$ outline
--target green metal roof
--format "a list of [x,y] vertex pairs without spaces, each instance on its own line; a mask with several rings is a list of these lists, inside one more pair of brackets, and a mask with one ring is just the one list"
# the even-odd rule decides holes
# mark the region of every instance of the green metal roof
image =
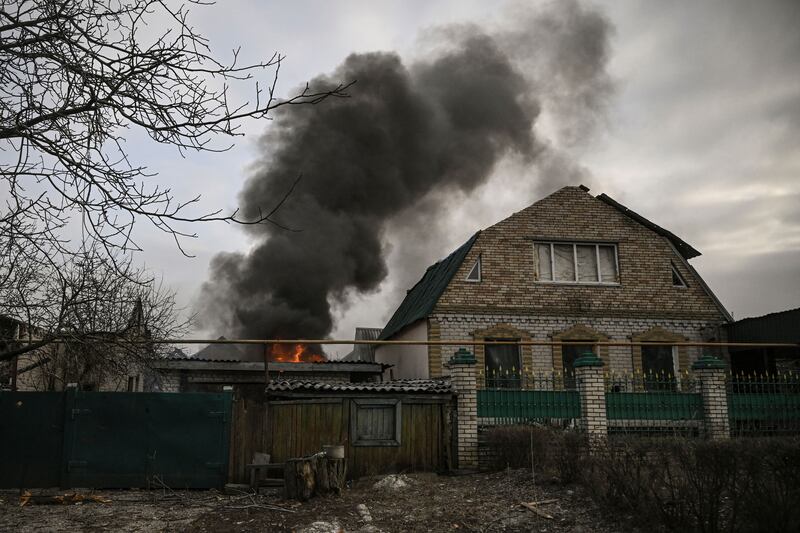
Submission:
[[429,267],[423,276],[413,288],[409,290],[405,298],[381,332],[378,340],[385,340],[390,338],[406,327],[431,314],[439,298],[462,263],[481,231],[475,234],[464,244],[444,259]]

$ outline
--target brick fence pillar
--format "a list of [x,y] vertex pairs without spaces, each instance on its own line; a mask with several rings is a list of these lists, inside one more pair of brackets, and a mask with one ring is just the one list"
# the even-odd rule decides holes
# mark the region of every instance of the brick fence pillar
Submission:
[[730,426],[728,412],[728,400],[725,380],[726,366],[723,361],[711,355],[706,354],[693,363],[692,368],[699,381],[703,404],[705,434],[707,438],[714,440],[726,439],[730,438]]
[[605,441],[608,434],[608,424],[606,412],[605,389],[603,374],[603,361],[593,353],[588,352],[575,360],[574,366],[576,374],[576,378],[580,397],[581,411],[580,427],[588,436],[591,441]]
[[458,468],[478,468],[478,442],[476,372],[475,368],[476,360],[475,355],[463,348],[456,351],[448,363],[452,385],[457,395],[457,460]]

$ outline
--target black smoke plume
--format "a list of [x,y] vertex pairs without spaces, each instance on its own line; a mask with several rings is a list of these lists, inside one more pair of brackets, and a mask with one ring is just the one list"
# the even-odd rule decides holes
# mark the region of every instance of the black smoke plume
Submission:
[[[324,338],[333,328],[331,301],[343,302],[352,291],[362,293],[375,290],[387,274],[384,239],[387,222],[400,213],[413,213],[416,205],[424,205],[427,215],[447,208],[448,192],[470,192],[487,180],[499,160],[510,153],[531,164],[548,148],[534,136],[534,124],[542,108],[536,85],[519,67],[518,54],[548,53],[544,47],[523,51],[519,33],[491,34],[472,26],[445,32],[449,40],[427,59],[407,65],[394,53],[351,54],[333,74],[313,80],[313,85],[334,84],[342,80],[356,80],[351,98],[325,102],[318,106],[281,107],[263,141],[264,155],[240,195],[244,214],[252,216],[269,209],[303,176],[277,214],[280,225],[302,231],[288,231],[269,224],[250,228],[257,244],[247,253],[220,253],[212,260],[210,279],[203,287],[201,299],[204,327],[242,338]],[[565,16],[563,23],[572,26],[580,22]],[[592,39],[607,39],[605,33]]]

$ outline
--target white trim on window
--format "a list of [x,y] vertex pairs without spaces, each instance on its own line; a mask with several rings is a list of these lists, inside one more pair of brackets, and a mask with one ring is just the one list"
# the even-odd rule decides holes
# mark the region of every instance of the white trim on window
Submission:
[[[674,264],[670,264],[671,268],[672,286],[678,288],[687,288],[688,286],[684,277],[677,269]],[[679,281],[676,284],[676,278]]]
[[475,263],[466,276],[465,281],[470,282],[476,283],[482,281],[481,262],[481,256],[479,255]]
[[[588,285],[619,286],[620,281],[618,250],[617,244],[608,242],[593,242],[535,241],[533,248],[534,265],[536,270],[535,281],[537,283],[575,285],[573,284]],[[594,246],[595,250],[595,260],[597,268],[597,277],[598,281],[580,281],[580,277],[578,265],[577,250],[577,245],[588,246]],[[573,252],[573,267],[574,269],[573,280],[555,280],[556,273],[555,266],[555,245],[571,245]],[[614,263],[615,275],[613,281],[604,281],[600,261],[600,247],[612,247],[614,254]],[[539,267],[538,256],[536,249],[537,245],[542,246],[549,245],[550,249],[550,273],[551,279],[542,279]]]

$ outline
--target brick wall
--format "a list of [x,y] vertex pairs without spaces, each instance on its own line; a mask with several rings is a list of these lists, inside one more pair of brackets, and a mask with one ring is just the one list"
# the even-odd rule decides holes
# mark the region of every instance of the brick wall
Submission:
[[[595,341],[698,341],[723,340],[719,326],[725,322],[725,316],[666,238],[646,228],[578,187],[567,187],[483,231],[439,300],[429,321],[436,339],[483,339],[504,328],[517,332],[515,338],[545,340],[576,340],[588,330]],[[607,242],[617,244],[620,284],[616,285],[547,284],[535,282],[534,240]],[[641,350],[628,347],[609,347],[598,350],[608,370],[614,372],[629,372],[641,369]],[[537,346],[523,351],[523,365],[537,373],[561,368],[559,348]],[[685,371],[701,352],[695,348],[681,348],[679,353],[680,371]],[[479,254],[482,262],[482,281],[478,283],[464,281]],[[674,264],[688,284],[686,288],[673,287],[671,269]],[[431,357],[431,376],[448,373],[438,358]],[[451,353],[461,346],[453,345],[430,350],[430,354]],[[482,349],[476,346],[479,374],[483,364]]]
[[[484,313],[445,314],[437,313],[433,318],[438,322],[441,341],[479,338],[499,325],[511,326],[517,331],[525,332],[529,338],[540,340],[553,340],[577,325],[589,328],[606,337],[608,341],[632,341],[646,336],[646,340],[657,340],[645,334],[657,330],[663,330],[688,341],[706,341],[717,333],[717,322],[706,320],[685,320],[646,318],[616,318],[568,316],[540,316]],[[600,352],[609,372],[630,372],[641,368],[639,348],[610,346]],[[523,349],[523,365],[535,372],[548,372],[558,367],[558,360],[554,366],[554,348],[547,346],[532,346],[529,353]],[[680,372],[688,370],[691,363],[697,359],[701,352],[700,348],[688,347],[680,350]],[[441,347],[442,353],[452,353],[460,347],[472,349],[471,346],[445,345]],[[483,366],[482,348],[475,347],[479,374]],[[446,367],[441,367],[443,374],[447,373]]]
[[[456,274],[439,300],[436,308],[437,312],[502,310],[510,312],[541,313],[560,315],[572,314],[629,317],[649,316],[700,319],[722,322],[724,316],[691,271],[685,267],[667,239],[646,228],[578,187],[565,187],[531,206],[488,228],[481,233]],[[618,286],[597,286],[536,283],[535,278],[533,244],[534,240],[546,240],[604,242],[617,244],[620,282]],[[482,262],[482,281],[478,283],[464,281],[479,254]],[[688,284],[687,288],[672,287],[671,264],[674,264]]]

